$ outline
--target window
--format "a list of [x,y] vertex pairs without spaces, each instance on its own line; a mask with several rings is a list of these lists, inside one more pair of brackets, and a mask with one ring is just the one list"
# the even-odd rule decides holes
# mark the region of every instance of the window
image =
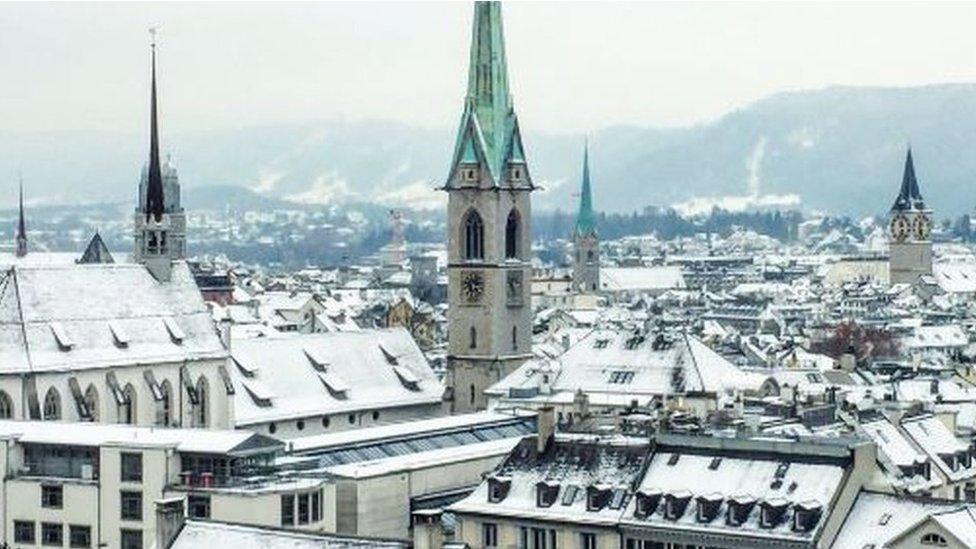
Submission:
[[0,391],[0,419],[9,419],[13,418],[13,402],[10,396],[6,392]]
[[119,422],[126,424],[135,424],[137,416],[137,394],[135,389],[131,383],[126,385],[123,391],[123,402],[119,407]]
[[310,523],[310,494],[306,493],[298,495],[298,524],[302,525]]
[[472,209],[466,214],[462,223],[464,248],[463,246],[463,259],[484,259],[484,228],[481,216],[479,215],[477,211]]
[[296,429],[300,431],[305,429],[305,424],[304,420],[297,420],[296,425]]
[[43,412],[43,420],[57,420],[61,419],[61,400],[58,392],[54,387],[50,387],[47,392],[44,399]]
[[497,524],[493,523],[482,523],[482,531],[483,547],[498,547],[498,531]]
[[91,527],[82,525],[69,525],[69,546],[73,548],[87,548],[91,547]]
[[929,533],[922,536],[921,541],[921,545],[937,546],[942,547],[947,545],[947,540],[942,536],[936,533]]
[[36,530],[34,521],[26,521],[16,520],[14,523],[14,541],[17,543],[34,544],[35,542]]
[[210,518],[211,512],[211,501],[209,496],[195,495],[189,495],[187,499],[187,509],[188,517],[193,518],[207,519]]
[[290,494],[281,496],[281,526],[293,526],[295,523],[295,514],[294,512],[295,496]]
[[92,422],[98,422],[100,417],[99,410],[99,402],[97,390],[93,384],[90,384],[86,390],[83,398],[84,406]]
[[121,462],[121,480],[124,482],[142,482],[142,456],[140,453],[122,452],[120,456]]
[[42,485],[41,490],[41,506],[46,508],[59,509],[63,508],[63,487],[60,485]]
[[311,494],[312,513],[312,522],[319,522],[322,518],[322,491],[315,492]]
[[517,335],[517,327],[513,326],[512,328],[511,335],[511,340],[512,348],[513,352],[518,350]]
[[353,424],[356,422],[356,418],[355,414],[349,414],[348,417],[348,422],[349,424]]
[[596,535],[593,533],[589,533],[585,532],[580,534],[580,549],[596,549]]
[[121,529],[121,541],[120,545],[121,549],[143,549],[142,536],[142,530],[126,529]]
[[142,520],[142,493],[133,491],[121,491],[121,518],[124,520]]
[[198,403],[194,408],[194,427],[206,427],[208,423],[208,382],[202,375],[198,380],[196,387],[196,391],[198,399]]
[[48,523],[46,522],[41,524],[41,544],[47,546],[63,546],[63,528],[61,523]]
[[474,384],[471,384],[469,389],[470,389],[470,403],[472,406],[475,402],[476,394],[476,390]]
[[618,370],[616,371],[612,371],[608,379],[608,383],[613,384],[630,384],[633,380],[635,376],[635,372],[629,371]]
[[373,421],[375,421],[379,420],[380,416],[380,412],[378,411],[373,411],[372,413],[372,417]]
[[474,350],[477,346],[477,333],[476,328],[472,326],[469,329],[469,348]]
[[330,418],[327,416],[323,416],[321,420],[322,427],[327,429],[330,425]]
[[168,380],[164,380],[160,387],[160,397],[156,404],[156,424],[160,426],[170,426],[172,423],[172,390],[171,385]]
[[519,257],[519,243],[520,223],[518,211],[513,208],[509,215],[506,223],[505,238],[505,257],[510,259]]

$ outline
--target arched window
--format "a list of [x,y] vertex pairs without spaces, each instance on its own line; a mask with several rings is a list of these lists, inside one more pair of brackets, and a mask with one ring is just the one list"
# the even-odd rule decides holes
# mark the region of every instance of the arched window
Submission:
[[43,420],[57,420],[61,419],[61,399],[57,390],[52,386],[47,392],[44,399],[43,410]]
[[469,348],[474,350],[477,346],[477,333],[476,329],[473,325],[469,330]]
[[512,350],[517,352],[518,348],[517,335],[517,327],[513,325],[511,333],[511,338]]
[[14,417],[14,413],[13,402],[10,396],[4,391],[0,391],[0,419],[10,419]]
[[164,380],[160,387],[161,398],[156,403],[156,424],[164,427],[172,425],[172,391],[170,381]]
[[471,405],[474,405],[475,401],[476,393],[475,385],[471,383],[469,390],[470,390],[470,394],[469,396]]
[[592,250],[588,250],[587,253],[587,260],[589,261],[593,261],[594,259],[594,251]]
[[465,216],[462,225],[464,243],[463,254],[464,259],[484,259],[484,227],[481,217],[476,210],[472,209]]
[[136,423],[137,417],[137,394],[133,385],[130,383],[123,388],[123,402],[119,407],[119,422],[132,425]]
[[505,258],[519,258],[519,252],[520,224],[520,217],[516,209],[512,208],[506,223],[505,238]]
[[99,401],[97,390],[93,384],[90,384],[87,388],[84,394],[84,399],[85,407],[88,411],[93,422],[98,422],[100,418]]
[[206,377],[200,376],[196,385],[196,391],[198,399],[198,403],[195,407],[193,421],[195,427],[205,427],[208,425],[209,405],[209,391]]
[[921,539],[921,544],[924,545],[942,547],[947,546],[947,540],[942,536],[936,533],[929,533],[924,535]]

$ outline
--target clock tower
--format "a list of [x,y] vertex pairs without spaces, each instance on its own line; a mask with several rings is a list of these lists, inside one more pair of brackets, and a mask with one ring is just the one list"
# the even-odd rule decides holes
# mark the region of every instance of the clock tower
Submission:
[[932,211],[926,207],[920,192],[915,173],[911,149],[909,149],[907,155],[900,191],[890,211],[888,232],[889,246],[889,280],[891,284],[906,283],[914,284],[921,275],[932,275],[932,245],[930,237],[932,225]]
[[526,161],[518,122],[509,91],[500,2],[475,2],[467,92],[455,144],[450,172],[443,188],[448,194],[448,270],[449,284],[447,382],[452,411],[457,413],[486,408],[484,390],[513,371],[531,356],[532,317],[530,304],[531,212],[530,192],[534,189]]

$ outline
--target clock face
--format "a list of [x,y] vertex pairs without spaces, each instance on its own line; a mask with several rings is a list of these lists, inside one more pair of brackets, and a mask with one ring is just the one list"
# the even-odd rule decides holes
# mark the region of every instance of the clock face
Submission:
[[919,240],[927,240],[931,233],[931,227],[932,223],[930,218],[926,215],[917,215],[913,221],[913,233],[915,238]]
[[897,214],[891,219],[890,226],[890,232],[896,241],[901,242],[907,239],[912,229],[911,224],[907,216],[903,214]]
[[482,273],[475,271],[467,271],[462,273],[461,278],[461,290],[462,296],[467,303],[478,303],[481,299],[484,293],[484,279]]

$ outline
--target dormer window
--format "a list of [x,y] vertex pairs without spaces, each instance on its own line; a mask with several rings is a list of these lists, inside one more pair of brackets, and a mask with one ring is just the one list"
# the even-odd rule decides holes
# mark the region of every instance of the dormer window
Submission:
[[479,168],[475,165],[462,165],[459,170],[459,177],[461,182],[465,184],[476,184],[478,181]]
[[539,482],[536,484],[537,506],[543,508],[552,506],[556,501],[559,491],[560,486],[558,482],[545,480]]
[[523,180],[523,168],[520,166],[512,166],[510,168],[509,177],[511,181],[516,182]]
[[661,497],[661,492],[656,490],[650,491],[642,491],[637,492],[635,499],[635,508],[634,513],[635,517],[642,518],[653,515],[656,510]]
[[507,477],[494,476],[487,478],[488,490],[488,501],[491,503],[498,503],[502,501],[507,497],[511,484],[511,479]]

